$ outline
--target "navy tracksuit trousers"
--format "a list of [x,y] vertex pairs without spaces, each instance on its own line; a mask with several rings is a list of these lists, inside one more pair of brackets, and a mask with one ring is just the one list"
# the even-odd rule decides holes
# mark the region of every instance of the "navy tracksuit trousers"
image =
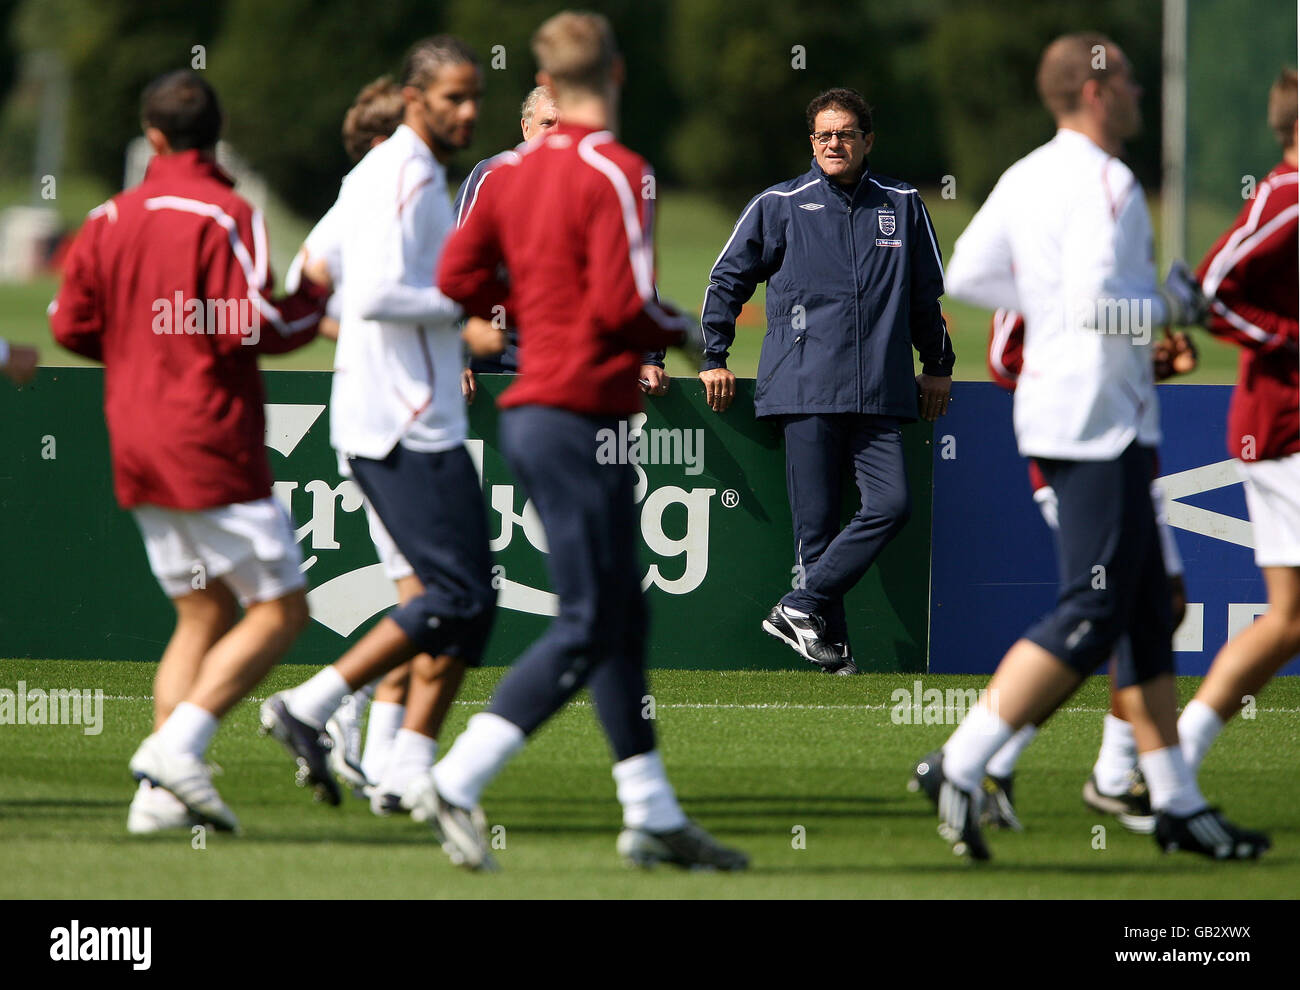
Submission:
[[[803,612],[820,614],[826,623],[826,637],[833,643],[849,642],[843,600],[910,517],[910,505],[899,421],[893,417],[852,414],[806,414],[783,416],[788,493],[792,513],[796,556],[795,588],[781,600],[784,605]],[[841,530],[841,494],[845,470],[852,469],[861,497],[860,508]]]
[[584,686],[588,687],[617,762],[650,751],[656,745],[651,722],[642,715],[647,687],[644,666],[649,617],[641,587],[637,546],[638,514],[634,500],[635,470],[631,464],[601,464],[597,458],[603,429],[618,433],[619,417],[594,417],[543,406],[524,406],[502,411],[499,423],[501,449],[513,473],[531,498],[546,531],[551,588],[559,599],[559,613],[543,635],[526,650],[499,684],[489,709],[530,734]]

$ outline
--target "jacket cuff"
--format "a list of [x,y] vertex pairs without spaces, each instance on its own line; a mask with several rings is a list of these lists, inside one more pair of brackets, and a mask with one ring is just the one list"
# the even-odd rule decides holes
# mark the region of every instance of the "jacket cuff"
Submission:
[[294,294],[302,296],[317,304],[322,304],[328,301],[333,294],[333,288],[313,281],[303,275],[300,281],[298,288]]
[[947,365],[925,362],[922,363],[922,372],[927,375],[937,377],[951,377],[953,369],[951,365]]
[[725,369],[727,368],[725,356],[718,356],[706,354],[705,357],[702,370],[706,371],[710,370]]

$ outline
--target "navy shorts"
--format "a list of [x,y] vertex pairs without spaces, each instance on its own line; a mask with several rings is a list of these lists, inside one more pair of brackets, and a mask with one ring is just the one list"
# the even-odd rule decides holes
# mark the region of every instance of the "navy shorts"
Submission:
[[414,451],[397,445],[383,461],[359,457],[348,459],[355,478],[396,544],[423,585],[424,593],[390,613],[409,638],[428,653],[455,655],[471,666],[479,665],[495,611],[496,591],[493,587],[486,510],[476,470],[464,445],[440,452]]
[[1084,676],[1091,673],[1114,653],[1116,686],[1122,688],[1145,682],[1174,670],[1171,641],[1172,620],[1170,594],[1150,491],[1154,451],[1133,442],[1118,458],[1107,461],[1035,460],[1057,495],[1059,508],[1058,557],[1060,588],[1056,608],[1026,632],[1024,637],[1049,651]]

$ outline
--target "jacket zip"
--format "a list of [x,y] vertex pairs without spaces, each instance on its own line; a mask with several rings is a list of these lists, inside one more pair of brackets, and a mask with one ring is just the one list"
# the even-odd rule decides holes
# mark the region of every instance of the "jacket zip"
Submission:
[[853,198],[851,193],[847,212],[850,247],[850,258],[854,289],[854,323],[853,330],[855,341],[855,374],[858,412],[862,412],[863,406],[861,363],[861,320],[860,316],[857,256],[853,225]]

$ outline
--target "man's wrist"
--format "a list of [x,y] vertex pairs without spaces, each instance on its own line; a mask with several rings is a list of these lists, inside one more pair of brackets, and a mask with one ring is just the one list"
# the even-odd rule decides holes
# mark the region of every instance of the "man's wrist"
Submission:
[[928,376],[935,377],[952,377],[952,368],[937,364],[923,363],[922,368],[922,373]]

